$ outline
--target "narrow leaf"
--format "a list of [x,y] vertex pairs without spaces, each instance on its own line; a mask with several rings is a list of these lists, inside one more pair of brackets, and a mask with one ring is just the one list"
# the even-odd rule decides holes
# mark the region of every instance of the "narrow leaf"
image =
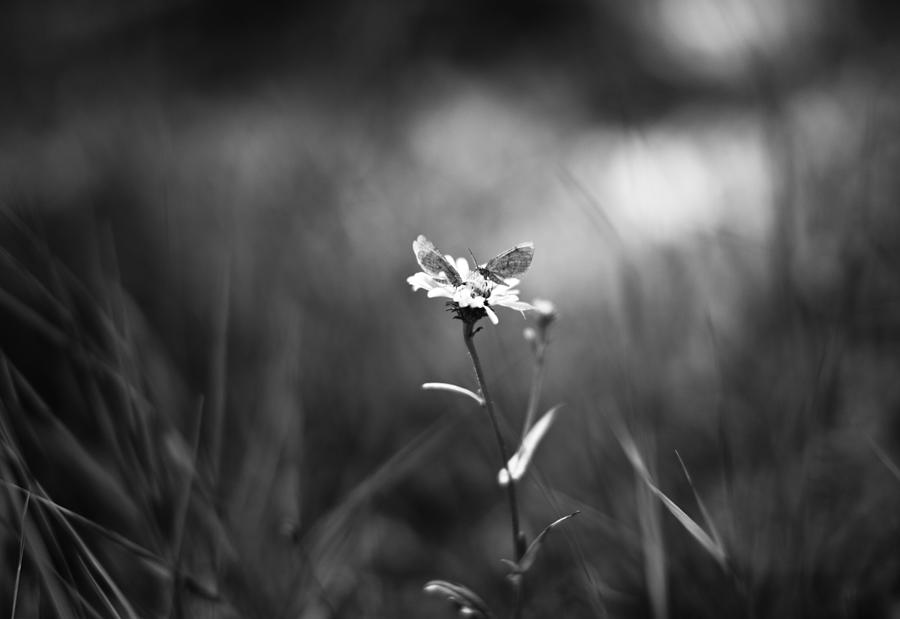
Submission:
[[426,390],[440,390],[447,391],[463,395],[469,397],[477,402],[480,406],[484,406],[484,400],[482,397],[470,390],[459,386],[447,383],[430,382],[422,384],[422,388]]
[[705,549],[723,566],[725,562],[725,553],[723,548],[718,544],[692,519],[679,507],[660,490],[654,484],[648,484],[651,491],[661,500],[663,504],[676,518],[682,525],[701,545]]
[[629,460],[633,467],[645,482],[650,482],[650,477],[649,472],[632,438],[627,432],[621,429],[618,431],[613,431],[621,445],[626,456]]
[[664,494],[655,484],[633,440],[627,431],[622,426],[614,432],[632,466],[650,490],[683,526],[686,530],[720,565],[724,566],[726,554],[723,545],[715,540],[708,534],[675,503]]
[[456,606],[459,613],[464,616],[488,619],[492,616],[485,602],[476,594],[464,586],[441,580],[434,580],[427,582],[423,589],[426,593],[443,597]]
[[533,564],[539,550],[550,531],[562,523],[581,512],[576,511],[571,514],[562,517],[546,526],[536,538],[532,542],[519,562],[517,568],[518,573],[525,573]]
[[692,479],[687,469],[685,464],[677,450],[675,452],[687,480],[693,492],[695,499],[703,517],[706,525],[717,548],[724,548],[724,545],[713,520],[711,516],[692,481]]
[[562,405],[557,405],[549,410],[527,433],[517,451],[509,460],[506,468],[500,470],[498,474],[498,482],[502,487],[513,481],[517,481],[523,477],[532,458],[538,446],[555,419],[556,414]]

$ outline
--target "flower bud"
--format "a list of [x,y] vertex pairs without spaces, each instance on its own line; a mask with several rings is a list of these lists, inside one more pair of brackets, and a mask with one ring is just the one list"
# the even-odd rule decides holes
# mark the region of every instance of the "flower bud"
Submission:
[[538,328],[543,331],[547,329],[551,323],[555,321],[558,316],[557,310],[555,306],[551,301],[544,299],[535,299],[532,304],[538,317],[537,320]]

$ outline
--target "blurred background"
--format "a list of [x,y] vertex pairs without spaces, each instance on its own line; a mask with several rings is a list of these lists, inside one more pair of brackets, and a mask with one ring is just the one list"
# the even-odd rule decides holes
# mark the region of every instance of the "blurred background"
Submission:
[[[107,1],[19,0],[6,4],[0,24],[0,498],[0,611],[23,617],[451,617],[453,607],[421,592],[425,582],[439,577],[473,588],[502,618],[513,602],[502,562],[512,552],[489,423],[469,400],[419,389],[428,380],[475,386],[460,331],[441,303],[411,291],[404,278],[418,270],[410,243],[424,233],[445,253],[485,259],[521,241],[535,241],[535,262],[520,286],[524,300],[550,298],[560,311],[551,333],[541,410],[565,402],[519,491],[528,536],[567,512],[582,510],[549,538],[525,581],[525,617],[900,617],[900,307],[899,9],[887,2],[836,0],[589,0],[310,2]],[[511,444],[521,431],[534,363],[522,330],[534,321],[504,310],[476,338]],[[612,430],[627,426],[660,489],[698,523],[719,535],[728,560],[720,565],[636,477]]]

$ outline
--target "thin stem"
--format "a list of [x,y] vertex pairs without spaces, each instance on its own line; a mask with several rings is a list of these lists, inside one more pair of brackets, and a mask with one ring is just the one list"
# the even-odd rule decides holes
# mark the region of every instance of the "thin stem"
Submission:
[[[483,406],[487,410],[497,443],[501,460],[501,468],[506,470],[510,480],[506,485],[512,529],[514,555],[516,562],[520,561],[525,551],[525,541],[520,528],[517,498],[515,484],[508,467],[508,452],[501,433],[492,398],[489,393],[480,361],[473,339],[475,331],[474,324],[463,320],[463,335],[467,350],[471,359],[484,402]],[[521,586],[517,580],[513,618],[518,619],[521,615]]]
[[544,360],[546,345],[543,341],[539,341],[535,353],[535,362],[525,422],[522,431],[522,437],[525,437],[532,426],[536,415],[542,387],[544,371]]

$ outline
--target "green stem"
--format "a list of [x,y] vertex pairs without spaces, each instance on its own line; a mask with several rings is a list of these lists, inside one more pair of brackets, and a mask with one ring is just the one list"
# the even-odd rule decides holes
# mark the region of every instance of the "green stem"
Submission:
[[[506,470],[510,481],[506,485],[512,528],[514,556],[517,563],[521,559],[525,551],[524,537],[521,533],[515,484],[508,468],[508,452],[499,425],[495,410],[487,386],[478,354],[474,345],[474,324],[463,320],[463,329],[464,341],[473,365],[476,376],[484,401],[484,407],[488,413],[497,443],[501,460],[501,468]],[[521,585],[517,584],[516,589],[516,599],[513,616],[516,619],[521,616]]]

